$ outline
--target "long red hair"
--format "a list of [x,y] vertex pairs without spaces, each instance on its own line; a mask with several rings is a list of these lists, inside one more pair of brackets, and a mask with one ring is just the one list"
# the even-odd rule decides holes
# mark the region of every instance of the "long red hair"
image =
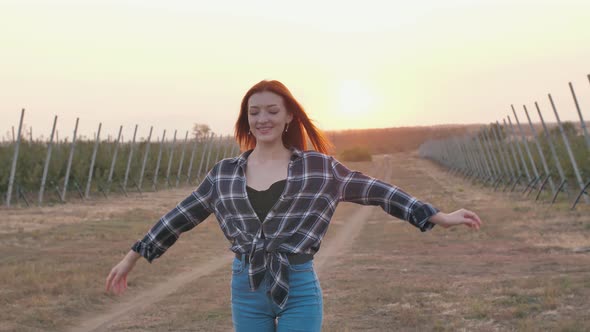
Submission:
[[284,84],[276,80],[263,80],[256,84],[248,90],[242,100],[239,116],[235,125],[235,137],[241,148],[247,150],[256,147],[256,140],[254,136],[249,134],[250,130],[248,120],[248,100],[253,94],[266,91],[274,93],[281,96],[286,110],[292,114],[293,118],[289,125],[287,132],[282,134],[283,145],[288,148],[294,147],[300,150],[307,150],[307,139],[309,139],[315,150],[322,153],[328,153],[331,144],[321,131],[314,125],[308,117],[303,108]]

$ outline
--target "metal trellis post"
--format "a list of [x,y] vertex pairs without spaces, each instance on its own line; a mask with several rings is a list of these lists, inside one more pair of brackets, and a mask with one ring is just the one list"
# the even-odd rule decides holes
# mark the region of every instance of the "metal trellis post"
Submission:
[[54,120],[50,137],[48,144],[46,158],[44,166],[41,184],[38,196],[38,205],[41,206],[43,201],[43,196],[45,188],[48,171],[51,158],[53,141],[54,136],[58,117],[57,118],[57,114],[54,118]]
[[165,141],[166,130],[164,130],[163,133],[161,142],[159,148],[155,171],[154,170],[154,175],[152,185],[153,190],[156,191],[157,189],[157,179],[159,171],[162,156],[163,148]]
[[[10,207],[12,192],[12,188],[13,188],[16,171],[17,162],[18,158],[21,138],[21,133],[22,127],[25,110],[24,107],[21,111],[21,113],[18,130],[18,136],[16,141],[11,168],[11,172],[9,177],[9,181],[6,200],[6,207]],[[13,142],[15,141],[14,132],[14,125],[13,128]]]
[[135,127],[132,141],[130,147],[126,169],[124,177],[123,185],[122,185],[125,192],[127,189],[127,184],[129,176],[130,168],[132,160],[135,144],[138,126],[136,123]]
[[100,135],[102,123],[99,123],[98,131],[97,131],[95,143],[93,152],[91,162],[89,169],[89,173],[85,193],[85,197],[87,200],[90,196],[90,192],[92,179],[93,175],[94,167],[96,156],[97,153],[100,140]]
[[67,164],[65,177],[64,180],[64,184],[63,191],[61,196],[63,201],[66,201],[66,197],[69,179],[70,175],[71,167],[75,150],[76,141],[77,137],[77,131],[79,122],[79,118],[76,118],[75,127],[74,129],[72,141],[70,145],[70,151]]
[[107,189],[106,187],[107,194],[110,190],[111,184],[117,157],[118,152],[119,144],[121,137],[123,126],[121,125],[119,129],[118,135],[116,140],[112,159],[111,163],[108,177],[107,182]]
[[146,145],[143,160],[139,178],[138,183],[138,187],[140,191],[141,191],[146,165],[149,154],[150,148],[151,138],[153,130],[153,126],[150,126],[150,129],[146,143]]

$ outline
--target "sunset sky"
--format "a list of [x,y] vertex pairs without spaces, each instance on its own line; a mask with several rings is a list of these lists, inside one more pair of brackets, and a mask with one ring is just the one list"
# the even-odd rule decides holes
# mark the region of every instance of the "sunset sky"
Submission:
[[6,137],[12,125],[17,126],[21,108],[26,108],[25,123],[33,128],[34,136],[49,136],[54,115],[58,115],[60,138],[71,135],[76,117],[80,118],[80,133],[90,136],[101,121],[104,135],[116,135],[119,125],[123,125],[125,138],[131,137],[133,126],[139,123],[139,135],[144,137],[152,124],[158,137],[164,129],[186,131],[195,123],[207,123],[215,133],[231,134],[242,96],[250,86],[263,79],[278,79],[287,85],[321,129],[375,128],[422,125],[500,122],[514,104],[520,112],[523,105],[539,101],[546,119],[554,121],[546,95],[552,92],[563,120],[578,120],[568,85],[570,81],[574,84],[586,120],[590,120],[590,84],[586,75],[590,73],[590,1],[437,1],[160,1],[143,0],[131,1],[54,1],[0,0],[0,136]]

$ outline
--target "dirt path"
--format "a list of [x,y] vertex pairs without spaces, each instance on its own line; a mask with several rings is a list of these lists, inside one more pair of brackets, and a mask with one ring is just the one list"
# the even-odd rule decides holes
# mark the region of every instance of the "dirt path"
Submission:
[[[82,324],[71,329],[70,332],[82,332],[91,331],[95,332],[112,331],[118,322],[128,319],[134,314],[145,310],[195,280],[213,273],[225,267],[233,255],[226,254],[186,272],[182,273],[159,284],[148,290],[117,304],[107,312],[84,319]],[[333,260],[342,254],[350,245],[366,223],[374,210],[372,206],[361,206],[342,223],[342,227],[335,236],[331,237],[329,242],[322,248],[322,252],[314,263],[320,273],[336,260]],[[389,178],[391,174],[391,167],[387,167],[387,158],[382,157],[376,157],[373,174],[381,178]]]
[[[322,247],[321,252],[315,260],[314,264],[320,275],[331,265],[336,263],[335,258],[342,256],[345,251],[350,248],[351,244],[370,218],[375,209],[373,206],[359,206],[354,213],[344,220],[342,228],[335,237],[331,238],[325,247]],[[375,158],[378,163],[378,169],[372,174],[375,176],[386,181],[391,179],[392,168],[389,164],[389,157],[380,156]]]
[[124,318],[135,312],[143,310],[147,308],[163,298],[173,293],[179,288],[193,280],[203,277],[219,269],[225,265],[232,255],[226,254],[197,267],[192,270],[182,273],[164,282],[154,286],[151,290],[143,292],[116,305],[107,312],[87,319],[80,325],[70,330],[71,332],[102,331],[112,331],[111,325],[119,320]]

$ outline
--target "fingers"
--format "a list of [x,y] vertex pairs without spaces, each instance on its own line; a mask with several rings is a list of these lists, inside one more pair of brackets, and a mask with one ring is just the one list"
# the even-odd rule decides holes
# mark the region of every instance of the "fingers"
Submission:
[[115,275],[114,271],[111,271],[107,277],[105,285],[105,290],[107,293],[111,289],[113,280],[115,276]]
[[447,215],[450,218],[446,218],[445,222],[440,224],[446,228],[463,224],[464,225],[469,227],[473,229],[479,230],[482,224],[481,219],[473,212],[465,209],[461,209],[453,212]]
[[119,295],[123,293],[124,292],[126,288],[126,284],[123,278],[118,278],[118,279],[114,285],[114,289],[113,290],[116,295]]
[[127,284],[126,275],[120,275],[117,271],[113,270],[108,276],[106,281],[105,290],[107,293],[111,291],[115,294],[118,295],[122,293],[127,287]]
[[482,222],[480,218],[474,212],[467,210],[463,209],[463,217],[467,219],[466,224],[471,228],[478,230],[480,229]]
[[114,287],[114,292],[117,296],[118,295],[121,293],[121,280],[120,278],[115,282]]
[[480,224],[482,223],[482,222],[478,215],[471,211],[466,210],[466,215],[475,220]]
[[480,224],[476,221],[472,221],[470,222],[471,228],[472,228],[476,230],[479,230],[480,228]]
[[123,291],[127,289],[127,276],[126,274],[123,278],[121,286],[124,289],[120,290]]
[[112,273],[112,276],[108,284],[107,285],[106,292],[111,292],[111,291],[116,294],[118,293],[118,285],[120,281],[120,277],[115,273]]

